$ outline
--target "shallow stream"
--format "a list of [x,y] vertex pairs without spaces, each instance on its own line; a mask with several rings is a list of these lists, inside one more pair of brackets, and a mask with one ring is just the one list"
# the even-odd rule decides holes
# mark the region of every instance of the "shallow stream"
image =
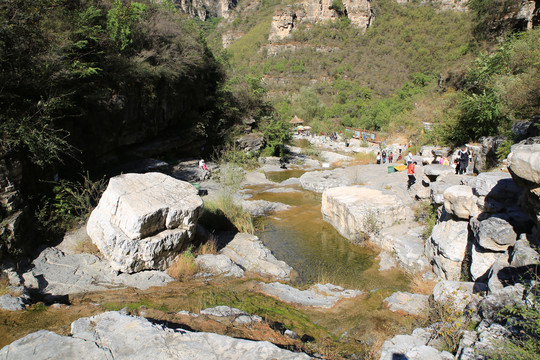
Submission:
[[[264,200],[283,203],[292,206],[289,210],[278,212],[266,218],[264,222],[264,228],[256,234],[274,254],[279,259],[284,261],[295,269],[299,275],[298,282],[302,284],[323,283],[330,283],[362,290],[386,289],[405,290],[408,284],[407,278],[399,271],[378,272],[377,251],[369,246],[358,246],[351,243],[337,232],[332,225],[322,220],[321,207],[321,194],[303,190],[299,185],[286,186],[295,190],[294,192],[268,192],[264,191],[278,186],[271,186],[258,186],[248,188],[254,194],[250,200]],[[283,181],[289,177],[295,177],[301,175],[297,170],[290,170],[277,173],[267,173],[267,179]]]

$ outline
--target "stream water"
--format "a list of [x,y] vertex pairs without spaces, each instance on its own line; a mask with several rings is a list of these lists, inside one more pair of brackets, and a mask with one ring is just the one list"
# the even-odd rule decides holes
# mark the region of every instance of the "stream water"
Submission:
[[[389,288],[401,290],[406,289],[408,281],[405,276],[399,271],[378,272],[377,252],[371,247],[354,245],[338,233],[333,226],[322,219],[321,208],[321,194],[302,190],[300,186],[286,186],[295,190],[294,192],[270,192],[264,191],[276,186],[259,186],[248,188],[253,194],[252,200],[264,200],[283,203],[292,206],[289,210],[278,212],[266,218],[264,222],[265,227],[256,234],[278,259],[285,261],[299,273],[298,283],[309,284],[319,282],[324,283],[328,282],[363,290],[371,290],[377,288]],[[295,177],[302,174],[297,170],[290,170],[277,173],[267,173],[267,179],[282,181],[290,177]]]

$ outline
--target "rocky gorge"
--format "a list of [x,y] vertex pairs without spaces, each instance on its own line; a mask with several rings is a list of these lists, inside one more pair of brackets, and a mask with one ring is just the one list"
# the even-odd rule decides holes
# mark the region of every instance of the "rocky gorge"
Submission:
[[[216,306],[191,305],[186,295],[190,286],[207,290],[215,297],[221,287],[233,289],[242,281],[242,291],[288,309],[330,318],[342,311],[349,312],[350,320],[339,320],[344,324],[332,331],[340,335],[342,344],[362,333],[348,322],[364,322],[355,313],[377,299],[374,312],[412,319],[423,316],[431,309],[451,304],[456,319],[439,319],[440,323],[415,329],[411,335],[398,335],[384,342],[380,353],[374,352],[374,358],[394,359],[398,356],[410,359],[480,359],[514,331],[496,315],[504,306],[534,303],[535,274],[526,272],[535,269],[540,260],[537,250],[539,208],[536,193],[540,180],[538,138],[528,139],[514,146],[507,160],[508,172],[502,171],[456,175],[451,167],[429,164],[450,149],[424,149],[417,158],[426,164],[418,167],[418,183],[409,191],[406,187],[406,175],[402,172],[390,172],[387,165],[357,165],[353,164],[355,152],[376,152],[378,148],[363,148],[353,141],[349,146],[315,137],[310,139],[334,165],[331,169],[322,169],[325,162],[304,157],[301,148],[290,147],[289,167],[303,170],[303,175],[275,182],[260,172],[246,173],[245,184],[234,200],[254,214],[279,218],[293,213],[295,205],[260,199],[276,199],[313,194],[321,218],[330,225],[356,249],[370,243],[377,247],[378,259],[366,272],[376,279],[377,285],[343,287],[329,283],[298,281],[300,268],[291,267],[266,246],[264,232],[259,236],[241,233],[220,235],[218,241],[224,244],[216,253],[199,255],[195,258],[198,268],[194,283],[184,286],[165,272],[196,237],[210,237],[198,222],[202,211],[202,201],[194,187],[178,178],[198,179],[197,169],[174,170],[167,175],[161,173],[127,174],[111,178],[108,187],[84,228],[67,236],[61,244],[45,249],[23,268],[4,267],[5,276],[9,279],[9,293],[0,297],[1,314],[26,313],[40,301],[45,302],[47,311],[70,313],[70,306],[88,316],[72,317],[70,330],[42,330],[16,339],[0,351],[0,359],[15,359],[37,351],[45,357],[65,358],[82,352],[93,358],[143,358],[149,350],[156,358],[246,358],[244,354],[267,359],[337,358],[309,349],[311,333],[293,324],[277,326],[272,315],[261,323],[262,307],[245,306],[253,300],[226,301],[222,303],[217,299],[202,301]],[[383,284],[384,275],[402,272],[436,284],[428,293],[415,293],[396,283]],[[430,202],[437,220],[429,234],[425,234],[425,226],[414,213],[420,201]],[[455,349],[445,347],[442,326],[451,326],[459,335]],[[260,164],[266,174],[287,172],[270,158]],[[218,194],[220,185],[212,179],[200,182],[210,198]],[[478,325],[465,330],[454,328],[457,319],[473,319]],[[99,251],[81,252],[74,249],[83,241],[94,243]],[[133,308],[126,299],[134,294],[149,298]],[[143,349],[127,341],[132,338],[150,339]],[[268,340],[283,347],[303,349],[308,354],[289,351],[263,341]],[[125,305],[122,311],[111,311],[110,299]],[[169,310],[159,310],[154,301],[166,303]],[[234,336],[214,335],[212,329]],[[226,305],[234,304],[251,312]],[[237,336],[258,341],[238,340]],[[319,324],[330,324],[327,318]]]

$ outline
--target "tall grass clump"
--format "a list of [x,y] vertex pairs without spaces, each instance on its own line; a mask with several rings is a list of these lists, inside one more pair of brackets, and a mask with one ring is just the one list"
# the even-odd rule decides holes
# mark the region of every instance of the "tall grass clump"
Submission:
[[227,163],[221,165],[216,174],[217,181],[219,182],[221,188],[217,196],[205,199],[204,211],[199,222],[206,228],[211,231],[229,231],[233,230],[253,234],[255,233],[255,225],[253,217],[239,205],[234,201],[234,195],[240,188],[245,176],[244,170],[233,164]]
[[184,280],[194,275],[198,270],[198,266],[195,261],[195,257],[192,251],[192,247],[191,246],[176,258],[175,262],[167,269],[168,274],[172,277],[178,280]]

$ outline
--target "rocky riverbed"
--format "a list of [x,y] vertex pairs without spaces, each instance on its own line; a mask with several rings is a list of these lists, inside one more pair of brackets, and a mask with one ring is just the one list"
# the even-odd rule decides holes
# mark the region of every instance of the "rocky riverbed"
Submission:
[[[195,260],[199,271],[192,280],[177,281],[164,272],[192,240],[210,235],[197,224],[203,204],[190,182],[198,182],[208,200],[218,195],[221,185],[213,180],[198,181],[201,174],[195,161],[184,161],[169,167],[168,173],[126,174],[113,179],[85,228],[67,236],[62,244],[43,250],[24,267],[3,269],[9,283],[7,294],[0,296],[0,331],[10,334],[3,339],[0,359],[15,359],[37,351],[44,358],[65,358],[83,352],[97,358],[143,358],[148,350],[155,358],[244,358],[245,353],[261,359],[350,358],[357,356],[386,359],[477,359],[513,331],[498,322],[497,311],[506,305],[536,301],[530,296],[531,282],[524,272],[540,263],[535,247],[538,243],[540,211],[537,190],[540,185],[539,140],[526,141],[513,147],[506,172],[455,175],[450,167],[428,164],[448,149],[424,149],[425,166],[418,166],[416,186],[407,191],[405,172],[390,172],[387,165],[354,165],[354,153],[376,151],[352,142],[348,146],[312,137],[314,145],[325,151],[319,160],[304,156],[302,148],[291,148],[288,167],[298,176],[275,182],[265,177],[265,172],[285,172],[276,159],[263,159],[260,171],[246,172],[243,190],[233,196],[234,201],[255,216],[271,215],[273,228],[279,227],[281,218],[292,219],[300,204],[286,200],[309,192],[321,204],[314,207],[319,217],[341,234],[350,254],[368,246],[373,264],[362,270],[379,286],[353,281],[346,288],[333,283],[297,282],[301,262],[284,262],[278,250],[275,254],[265,245],[265,237],[239,233],[218,235],[222,245],[216,254],[199,255]],[[441,324],[412,329],[413,318],[424,318],[430,309],[450,305],[459,318],[473,319],[478,326],[466,330],[456,328],[456,349],[445,348],[441,328],[448,319],[438,319]],[[421,200],[432,205],[438,220],[427,235],[417,207]],[[150,338],[143,350],[125,338]],[[383,343],[381,354],[374,344],[401,331],[413,334],[399,335]],[[79,245],[92,243],[98,246],[89,253]],[[406,275],[413,283],[391,280]]]

